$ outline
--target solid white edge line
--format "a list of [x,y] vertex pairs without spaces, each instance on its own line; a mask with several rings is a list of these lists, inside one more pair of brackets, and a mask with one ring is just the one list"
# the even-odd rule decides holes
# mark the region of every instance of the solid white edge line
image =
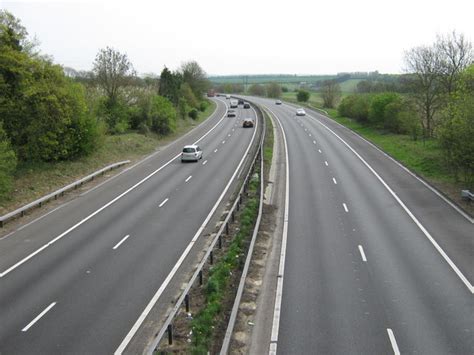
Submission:
[[288,149],[285,131],[277,115],[270,109],[266,108],[276,119],[281,129],[285,148],[286,169],[285,176],[286,180],[285,187],[285,199],[284,216],[282,238],[282,242],[280,256],[278,276],[272,326],[271,339],[269,351],[269,354],[276,354],[278,338],[282,299],[283,293],[284,271],[285,266],[286,252],[288,229],[289,203],[289,164]]
[[167,198],[164,200],[163,201],[159,206],[160,208],[168,202],[169,198]]
[[191,175],[185,180],[186,184],[192,177],[192,175]]
[[474,294],[474,287],[444,251],[435,240],[422,224],[418,220],[403,202],[390,187],[371,166],[371,165],[366,162],[359,153],[356,152],[349,144],[330,128],[319,120],[312,116],[308,116],[321,125],[325,128],[340,140],[348,149],[352,151],[355,156],[364,164],[381,183],[392,196],[399,204],[432,244],[465,285],[472,294]]
[[[202,224],[197,231],[192,239],[164,281],[138,318],[113,355],[121,355],[137,331],[168,285],[189,253],[194,244],[198,239],[209,221],[221,202],[235,178],[247,155],[253,143],[257,131],[255,128],[251,141],[233,174],[219,198]],[[257,124],[258,126],[258,120],[256,120]],[[256,114],[255,110],[252,108]]]
[[20,331],[25,332],[30,328],[41,318],[52,308],[56,305],[56,302],[53,302],[36,317],[26,326]]
[[366,262],[367,262],[367,260],[363,247],[360,245],[358,245],[359,250],[363,261]]
[[115,250],[126,240],[131,236],[129,235],[127,235],[113,247],[113,250]]
[[[55,238],[21,260],[3,272],[0,273],[0,278],[4,277],[12,271],[20,266],[63,237],[108,207],[146,181],[173,162],[176,159],[182,155],[179,153],[159,168],[131,187],[121,194],[116,197],[82,220],[65,231]],[[221,119],[207,132],[193,144],[196,144],[206,137],[209,134],[223,121],[227,114],[227,108],[226,111]]]
[[392,329],[388,328],[387,327],[387,332],[392,346],[393,352],[394,350],[394,355],[400,355],[400,351],[393,332]]
[[348,208],[346,204],[347,203],[343,203],[343,205],[345,212],[348,212]]

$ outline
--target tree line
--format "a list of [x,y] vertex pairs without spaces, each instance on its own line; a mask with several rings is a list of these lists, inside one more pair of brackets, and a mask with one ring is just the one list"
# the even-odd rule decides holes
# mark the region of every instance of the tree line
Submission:
[[406,74],[400,76],[397,82],[386,84],[362,80],[357,86],[357,93],[346,97],[339,103],[338,110],[340,115],[354,119],[362,123],[394,133],[411,135],[413,139],[433,140],[439,143],[444,155],[447,166],[456,178],[464,182],[468,188],[473,188],[474,180],[474,101],[474,69],[472,45],[463,35],[453,32],[447,35],[439,36],[433,44],[415,47],[405,52]]
[[109,47],[99,50],[93,63],[91,72],[82,72],[54,64],[50,58],[39,53],[36,44],[28,39],[28,32],[19,19],[6,10],[0,10],[0,198],[8,197],[18,164],[33,161],[43,161],[50,162],[75,159],[90,154],[100,147],[105,135],[119,134],[131,129],[143,133],[154,132],[159,135],[166,135],[175,131],[179,119],[198,118],[198,111],[204,111],[209,104],[202,96],[209,86],[205,71],[194,61],[185,62],[175,71],[164,68],[160,76],[148,75],[143,78],[138,77],[132,64],[127,55]]

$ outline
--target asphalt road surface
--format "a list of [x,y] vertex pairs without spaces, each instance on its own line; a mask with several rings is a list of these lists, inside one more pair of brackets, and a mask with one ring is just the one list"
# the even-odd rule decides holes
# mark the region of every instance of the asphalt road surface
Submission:
[[395,162],[356,135],[316,112],[307,110],[307,116],[296,116],[294,105],[275,105],[273,100],[251,99],[268,108],[285,132],[288,155],[288,174],[289,182],[288,221],[282,273],[282,295],[275,305],[271,350],[281,354],[474,354],[474,306],[472,282],[474,278],[474,226],[472,222]]
[[[236,171],[254,137],[255,129],[243,129],[240,124],[243,117],[255,117],[255,110],[239,108],[237,118],[226,118],[226,100],[216,98],[217,110],[209,119],[186,136],[116,177],[21,229],[0,241],[0,354],[23,354],[30,353],[49,354],[62,353],[107,354],[127,345],[123,341],[147,305],[161,287],[166,286],[177,262],[192,246],[209,215]],[[203,159],[196,163],[180,163],[179,154],[183,146],[198,141],[203,150]]]

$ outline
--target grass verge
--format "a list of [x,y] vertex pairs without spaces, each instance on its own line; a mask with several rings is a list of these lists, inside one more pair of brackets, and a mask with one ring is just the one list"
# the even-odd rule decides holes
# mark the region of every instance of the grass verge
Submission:
[[252,233],[258,211],[259,201],[258,196],[259,176],[258,169],[255,169],[256,172],[250,181],[248,189],[249,196],[254,196],[247,199],[239,217],[240,223],[239,229],[230,244],[226,253],[214,267],[210,270],[208,281],[204,288],[205,296],[205,301],[203,306],[191,323],[193,333],[191,352],[193,354],[207,354],[213,346],[213,343],[222,341],[222,339],[215,339],[215,335],[216,329],[225,327],[225,323],[218,326],[219,320],[223,321],[220,316],[223,312],[223,305],[228,303],[223,300],[236,292],[229,289],[229,281],[234,273],[237,271],[241,272],[245,259],[245,250],[248,244],[248,240]]
[[100,148],[90,155],[73,161],[65,161],[52,163],[44,162],[30,162],[20,163],[15,174],[13,191],[7,197],[0,200],[0,216],[22,206],[108,165],[123,160],[138,161],[158,148],[169,143],[184,134],[209,117],[216,108],[216,104],[211,101],[211,105],[204,112],[200,112],[197,120],[188,119],[184,120],[179,120],[176,132],[171,135],[164,137],[152,134],[146,136],[135,132],[129,132],[121,135],[105,136],[103,143]]

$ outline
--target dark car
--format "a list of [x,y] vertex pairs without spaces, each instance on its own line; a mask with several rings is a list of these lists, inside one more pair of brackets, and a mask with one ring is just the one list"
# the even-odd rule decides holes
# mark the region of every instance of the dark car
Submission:
[[250,104],[247,102],[246,101],[243,105],[243,108],[246,109],[250,108]]
[[243,120],[243,128],[250,128],[254,126],[254,122],[251,118],[247,118]]
[[243,99],[239,99],[238,102],[239,105],[243,105],[244,104],[244,100]]

